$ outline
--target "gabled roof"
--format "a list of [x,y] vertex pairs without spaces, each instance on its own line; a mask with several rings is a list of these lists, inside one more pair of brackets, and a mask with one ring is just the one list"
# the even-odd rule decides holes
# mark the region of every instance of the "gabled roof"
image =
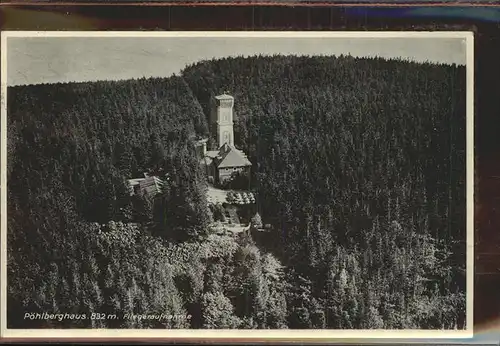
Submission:
[[237,167],[252,166],[251,162],[249,161],[244,153],[236,148],[225,143],[220,149],[216,164],[217,168]]

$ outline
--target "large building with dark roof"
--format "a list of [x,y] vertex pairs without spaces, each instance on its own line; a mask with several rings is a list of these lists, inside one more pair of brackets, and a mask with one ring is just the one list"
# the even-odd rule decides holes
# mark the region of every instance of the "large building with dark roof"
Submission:
[[213,181],[216,185],[222,185],[239,173],[249,174],[252,165],[245,153],[234,146],[233,113],[234,99],[231,95],[224,94],[215,97],[212,108],[210,130],[216,134],[217,146],[216,150],[207,150],[207,139],[198,142],[198,145],[201,150],[202,162],[206,169],[209,180]]

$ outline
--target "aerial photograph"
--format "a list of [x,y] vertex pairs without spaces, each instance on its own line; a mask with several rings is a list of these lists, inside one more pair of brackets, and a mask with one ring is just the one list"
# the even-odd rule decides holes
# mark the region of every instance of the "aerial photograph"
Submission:
[[466,330],[467,225],[466,200],[466,124],[467,62],[464,36],[322,36],[232,35],[101,36],[88,33],[72,37],[43,35],[7,37],[7,207],[7,329],[50,329],[391,330]]

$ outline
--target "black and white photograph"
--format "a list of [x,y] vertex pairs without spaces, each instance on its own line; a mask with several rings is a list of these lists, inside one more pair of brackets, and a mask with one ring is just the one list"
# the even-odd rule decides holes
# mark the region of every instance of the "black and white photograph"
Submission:
[[2,32],[2,170],[2,210],[3,262],[6,332],[66,330],[82,336],[109,330],[145,330],[224,336],[255,336],[266,330],[274,335],[343,336],[398,335],[467,336],[472,327],[473,165],[472,33],[462,32],[21,32]]

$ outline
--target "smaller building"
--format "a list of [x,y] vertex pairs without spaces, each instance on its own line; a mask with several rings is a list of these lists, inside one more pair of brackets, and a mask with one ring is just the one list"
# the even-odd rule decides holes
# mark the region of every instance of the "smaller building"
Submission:
[[203,162],[207,170],[207,175],[213,179],[215,184],[221,185],[232,179],[236,173],[241,173],[249,175],[252,164],[251,163],[243,152],[226,143],[217,151],[207,151],[203,160]]
[[131,179],[127,181],[128,183],[130,194],[131,196],[136,195],[142,195],[146,194],[153,197],[160,193],[162,188],[163,184],[162,180],[155,176],[150,176],[145,173],[143,178]]

